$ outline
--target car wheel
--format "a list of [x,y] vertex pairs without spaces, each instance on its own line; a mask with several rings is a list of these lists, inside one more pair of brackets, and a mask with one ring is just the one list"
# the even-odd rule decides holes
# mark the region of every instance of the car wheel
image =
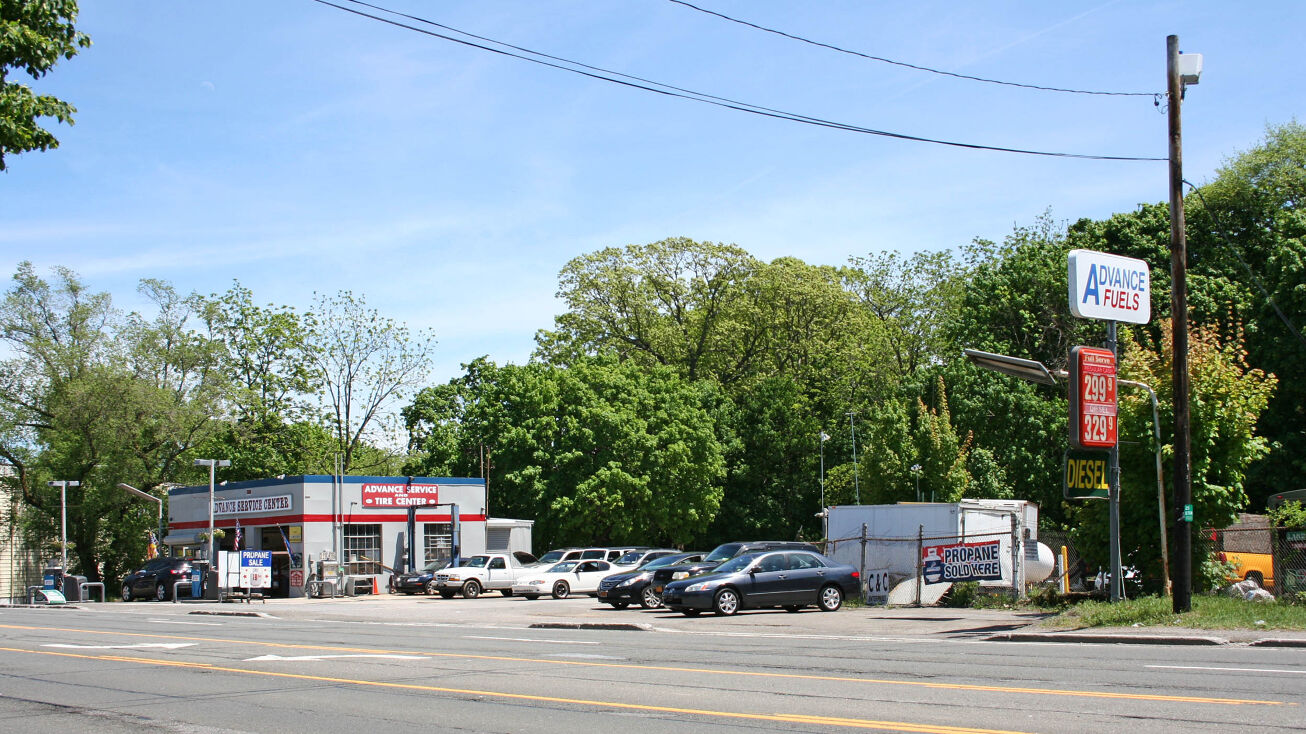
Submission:
[[827,585],[820,590],[818,605],[822,611],[829,612],[837,611],[841,607],[843,599],[843,593],[839,587],[832,585]]
[[796,613],[798,612],[803,608],[799,605],[787,605],[783,607],[785,611],[791,613]]
[[640,603],[642,608],[647,609],[653,609],[660,608],[662,604],[661,596],[650,585],[645,587],[641,593]]
[[554,584],[551,594],[555,599],[564,599],[568,597],[570,593],[570,588],[566,581],[559,581]]
[[128,584],[124,584],[122,587],[122,601],[129,602],[133,600],[131,586]]
[[689,617],[695,617],[700,616],[701,610],[693,609],[683,609],[681,611],[682,615]]
[[446,590],[440,590],[439,595],[444,599],[449,599],[454,598],[455,592]]
[[740,598],[737,592],[730,588],[724,588],[717,592],[714,599],[713,606],[714,612],[719,616],[728,616],[737,613],[740,607]]
[[609,602],[613,608],[618,609],[625,609],[629,606],[629,602],[621,601],[617,601],[613,602]]
[[167,601],[169,594],[164,582],[157,582],[155,589],[155,599],[158,601]]
[[433,595],[439,592],[437,588],[434,580],[428,581],[425,585],[425,593],[428,595]]
[[481,590],[480,584],[474,580],[469,580],[462,588],[462,595],[467,599],[474,599],[480,596]]
[[523,594],[522,596],[526,599],[531,601],[535,600],[539,598],[539,594]]
[[501,590],[503,597],[512,597],[514,594],[513,590],[509,587],[508,587]]

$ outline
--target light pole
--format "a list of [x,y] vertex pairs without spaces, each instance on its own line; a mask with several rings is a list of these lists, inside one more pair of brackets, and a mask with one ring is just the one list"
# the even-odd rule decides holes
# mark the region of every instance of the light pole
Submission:
[[859,476],[856,449],[854,417],[856,410],[847,413],[850,419],[850,430],[852,442],[852,455],[854,467],[855,504],[860,505]]
[[919,484],[922,467],[920,464],[914,464],[909,468],[915,477],[916,487],[917,503],[922,501]]
[[118,483],[117,487],[137,496],[157,503],[157,524],[159,531],[158,541],[162,546],[164,534],[164,529],[162,517],[162,499],[124,483]]
[[207,466],[209,470],[209,512],[208,535],[208,547],[207,558],[210,570],[216,570],[216,561],[214,509],[215,469],[219,467],[226,467],[231,465],[230,460],[207,459],[195,459],[193,463],[197,466]]
[[47,485],[51,487],[59,486],[61,490],[61,572],[66,574],[68,570],[67,565],[67,539],[66,516],[66,488],[69,486],[75,487],[80,486],[80,482],[73,480],[59,480],[55,481],[48,481]]
[[824,486],[824,460],[823,455],[824,443],[832,437],[821,430],[819,434],[820,452],[820,485],[821,499],[820,506],[823,529],[823,541],[828,539],[828,514],[826,511],[826,504]]

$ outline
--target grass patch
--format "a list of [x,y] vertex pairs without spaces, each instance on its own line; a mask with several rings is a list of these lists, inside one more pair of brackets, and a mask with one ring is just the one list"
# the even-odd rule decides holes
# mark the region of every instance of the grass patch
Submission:
[[1056,616],[1045,621],[1043,625],[1066,629],[1075,629],[1095,627],[1148,626],[1206,629],[1306,630],[1306,606],[1280,603],[1260,603],[1219,596],[1192,596],[1192,611],[1179,615],[1173,614],[1171,598],[1151,596],[1114,603],[1095,601],[1086,601],[1066,609]]

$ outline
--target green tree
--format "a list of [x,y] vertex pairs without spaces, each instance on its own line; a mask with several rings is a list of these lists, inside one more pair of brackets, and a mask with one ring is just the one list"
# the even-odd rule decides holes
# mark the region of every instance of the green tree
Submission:
[[29,86],[10,80],[9,75],[12,70],[20,69],[33,79],[42,78],[61,58],[69,59],[91,44],[90,38],[73,27],[79,9],[76,0],[5,0],[0,6],[0,170],[6,170],[5,156],[33,150],[45,150],[57,147],[59,143],[55,136],[39,124],[38,118],[50,117],[71,126],[75,109],[71,104],[52,96],[37,94]]
[[388,433],[391,407],[409,396],[425,377],[435,342],[432,333],[422,332],[413,337],[406,326],[366,306],[365,298],[344,290],[333,297],[319,296],[313,313],[306,315],[305,324],[308,331],[304,355],[314,369],[314,379],[322,386],[331,429],[346,473],[353,469],[378,471],[391,462],[393,452],[378,450],[397,442]]
[[645,368],[606,356],[581,360],[565,368],[538,364],[498,367],[482,359],[447,388],[424,390],[406,415],[417,436],[430,441],[417,446],[434,467],[468,467],[483,444],[490,455],[491,504],[495,514],[534,518],[538,545],[633,542],[686,543],[707,528],[720,505],[723,462],[704,394],[667,367]]
[[904,259],[897,252],[886,252],[875,256],[852,258],[853,267],[846,271],[846,287],[854,293],[868,316],[880,324],[885,346],[898,375],[904,378],[935,360],[951,356],[951,342],[945,336],[945,326],[957,317],[956,311],[963,289],[962,268],[948,251],[932,253],[921,252]]

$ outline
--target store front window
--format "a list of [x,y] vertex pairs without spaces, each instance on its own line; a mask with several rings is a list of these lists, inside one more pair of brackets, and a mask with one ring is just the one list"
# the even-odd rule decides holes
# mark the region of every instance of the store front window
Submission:
[[345,524],[344,529],[344,557],[346,573],[352,575],[373,575],[383,573],[381,561],[381,524]]

